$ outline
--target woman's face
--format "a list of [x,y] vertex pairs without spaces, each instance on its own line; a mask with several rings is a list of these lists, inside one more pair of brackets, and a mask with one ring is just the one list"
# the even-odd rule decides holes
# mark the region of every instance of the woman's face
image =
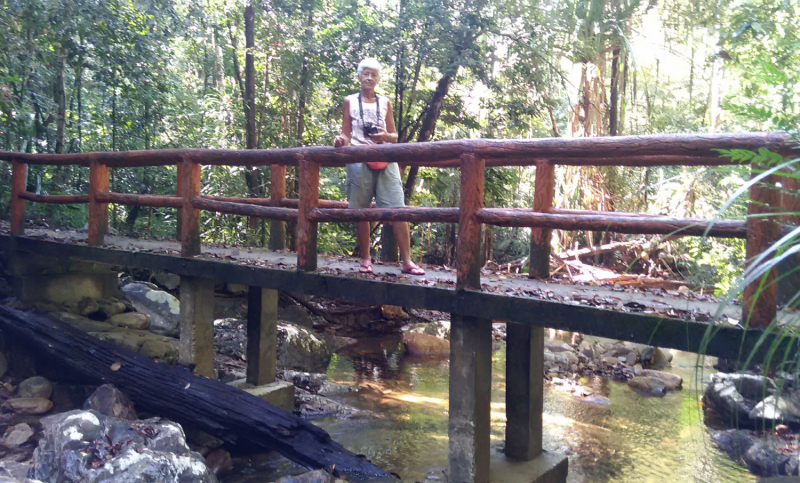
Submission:
[[368,88],[374,89],[378,84],[380,80],[380,74],[377,70],[370,68],[364,68],[360,74],[358,75],[358,79],[363,87]]

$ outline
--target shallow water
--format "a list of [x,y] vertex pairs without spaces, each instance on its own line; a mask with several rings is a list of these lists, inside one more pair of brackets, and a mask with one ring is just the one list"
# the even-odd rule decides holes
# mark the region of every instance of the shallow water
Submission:
[[[684,390],[661,398],[643,398],[623,384],[595,377],[584,382],[596,392],[610,398],[609,406],[589,403],[549,386],[545,386],[544,419],[544,449],[569,454],[569,482],[666,482],[670,481],[729,482],[757,481],[749,472],[733,463],[710,442],[698,400],[700,387],[695,380],[695,373],[707,380],[714,371],[707,359],[701,372],[695,371],[696,355],[675,351],[672,371],[684,377]],[[351,451],[364,454],[379,466],[401,475],[404,481],[446,481],[447,459],[448,360],[400,357],[398,338],[364,340],[334,357],[328,370],[329,380],[346,384],[368,385],[369,389],[342,398],[343,402],[368,411],[369,415],[345,420],[324,419],[315,422]],[[502,444],[505,427],[505,347],[502,343],[493,356],[492,409],[492,444]]]

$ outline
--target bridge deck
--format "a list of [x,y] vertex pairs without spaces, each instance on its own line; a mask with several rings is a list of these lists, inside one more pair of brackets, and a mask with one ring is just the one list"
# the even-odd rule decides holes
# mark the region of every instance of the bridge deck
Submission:
[[[200,276],[226,281],[314,295],[445,311],[583,333],[732,358],[738,358],[741,344],[747,351],[763,333],[759,330],[744,330],[736,324],[741,318],[741,305],[731,304],[722,309],[717,322],[710,323],[720,304],[714,296],[684,295],[672,291],[623,289],[606,286],[575,285],[534,280],[519,275],[483,273],[481,277],[483,292],[454,290],[456,273],[443,267],[426,267],[427,275],[420,277],[401,275],[397,266],[375,264],[375,275],[358,274],[357,261],[341,257],[320,257],[318,272],[303,273],[295,270],[296,255],[291,252],[235,247],[204,246],[202,255],[192,258],[179,258],[180,244],[172,241],[107,236],[105,247],[97,248],[84,245],[86,233],[32,228],[24,238],[0,234],[0,245],[42,254],[66,256],[116,265],[163,270],[181,275]],[[715,333],[705,348],[703,340],[710,327]]]

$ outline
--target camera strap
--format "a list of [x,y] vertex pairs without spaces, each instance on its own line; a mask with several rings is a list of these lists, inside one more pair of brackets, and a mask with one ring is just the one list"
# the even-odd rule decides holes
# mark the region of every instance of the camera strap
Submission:
[[[376,126],[380,125],[380,118],[381,120],[380,111],[380,107],[379,98],[376,92],[375,96],[376,102]],[[363,112],[362,99],[360,91],[358,97],[359,111],[361,120],[362,128],[365,125]]]

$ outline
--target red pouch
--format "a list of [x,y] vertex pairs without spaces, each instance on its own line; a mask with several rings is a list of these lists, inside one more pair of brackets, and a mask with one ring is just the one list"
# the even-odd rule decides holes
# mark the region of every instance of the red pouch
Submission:
[[388,163],[386,162],[368,162],[366,163],[368,167],[374,170],[381,170],[385,169]]

